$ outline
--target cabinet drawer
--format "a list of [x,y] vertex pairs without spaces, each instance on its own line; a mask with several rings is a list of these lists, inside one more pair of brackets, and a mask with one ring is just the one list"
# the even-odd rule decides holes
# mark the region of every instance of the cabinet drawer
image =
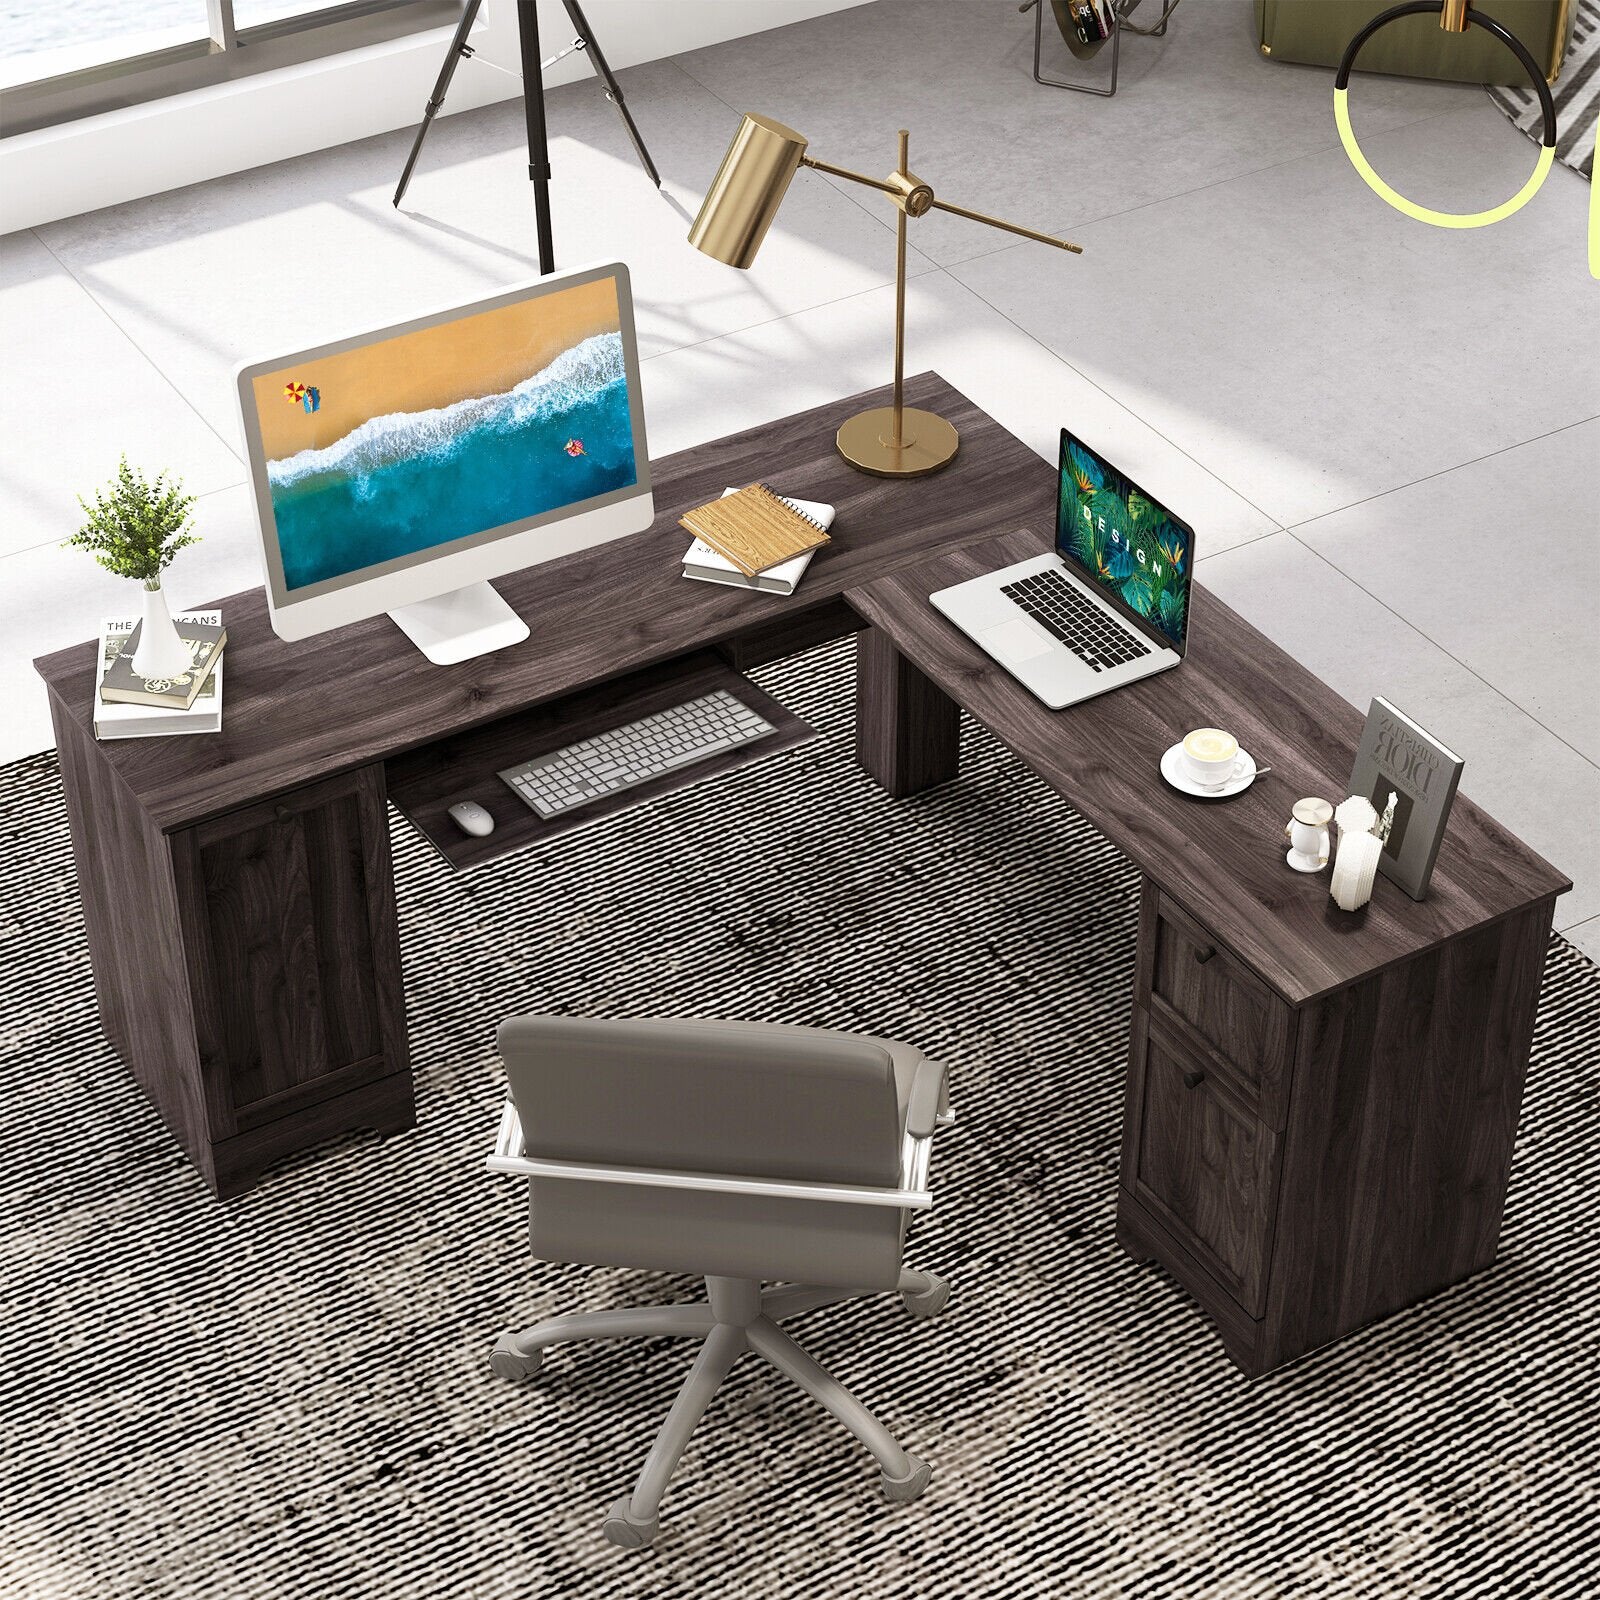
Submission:
[[1246,1104],[1276,1130],[1285,1127],[1287,1078],[1296,1015],[1250,968],[1220,945],[1213,935],[1166,896],[1147,884],[1142,909],[1138,1000],[1175,1033],[1190,1035],[1196,1044],[1212,1056],[1212,1067],[1232,1078]]
[[1216,1080],[1207,1061],[1140,1010],[1135,1015],[1123,1149],[1122,1183],[1216,1279],[1251,1317],[1262,1316],[1275,1210],[1279,1147],[1277,1134],[1243,1107],[1234,1092]]

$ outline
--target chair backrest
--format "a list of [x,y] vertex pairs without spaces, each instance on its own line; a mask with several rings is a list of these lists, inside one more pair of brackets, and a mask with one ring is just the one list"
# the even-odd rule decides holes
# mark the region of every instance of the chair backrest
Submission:
[[892,1060],[877,1042],[818,1029],[658,1020],[609,1020],[527,1015],[506,1020],[497,1037],[529,1154],[551,1159],[812,1181],[894,1186],[899,1177],[901,1131]]

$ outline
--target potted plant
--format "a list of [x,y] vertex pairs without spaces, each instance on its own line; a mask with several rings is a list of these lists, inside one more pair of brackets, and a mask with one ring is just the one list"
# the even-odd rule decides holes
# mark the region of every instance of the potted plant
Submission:
[[195,497],[183,493],[181,481],[168,482],[165,472],[152,480],[131,468],[123,455],[114,482],[95,494],[93,503],[78,499],[89,520],[65,545],[86,550],[111,573],[140,581],[144,589],[139,644],[132,661],[133,671],[142,678],[175,678],[191,666],[190,652],[173,623],[160,576],[179,550],[199,540],[190,530],[189,512]]

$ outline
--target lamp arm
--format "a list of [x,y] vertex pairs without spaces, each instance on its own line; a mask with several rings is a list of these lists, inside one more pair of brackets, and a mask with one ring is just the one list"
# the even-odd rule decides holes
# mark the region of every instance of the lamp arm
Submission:
[[1048,245],[1074,253],[1082,253],[1083,246],[936,198],[931,203],[933,208],[941,210]]
[[[1075,253],[1082,253],[1081,246],[1032,229],[936,198],[927,202],[931,207],[1041,243]],[[888,195],[899,203],[905,199],[905,190],[885,181],[805,155],[801,159],[800,165],[873,188]]]
[[813,158],[807,155],[801,158],[801,165],[816,170],[853,181],[873,188],[897,198],[902,193],[888,182],[876,179],[861,173]]

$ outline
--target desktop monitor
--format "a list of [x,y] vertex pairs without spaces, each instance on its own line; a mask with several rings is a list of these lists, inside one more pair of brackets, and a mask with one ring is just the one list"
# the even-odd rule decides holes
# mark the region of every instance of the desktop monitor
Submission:
[[260,527],[270,616],[279,637],[294,640],[387,612],[429,659],[445,665],[523,640],[529,628],[489,585],[489,579],[644,530],[654,518],[628,269],[615,263],[552,276],[471,303],[239,368],[237,387]]

